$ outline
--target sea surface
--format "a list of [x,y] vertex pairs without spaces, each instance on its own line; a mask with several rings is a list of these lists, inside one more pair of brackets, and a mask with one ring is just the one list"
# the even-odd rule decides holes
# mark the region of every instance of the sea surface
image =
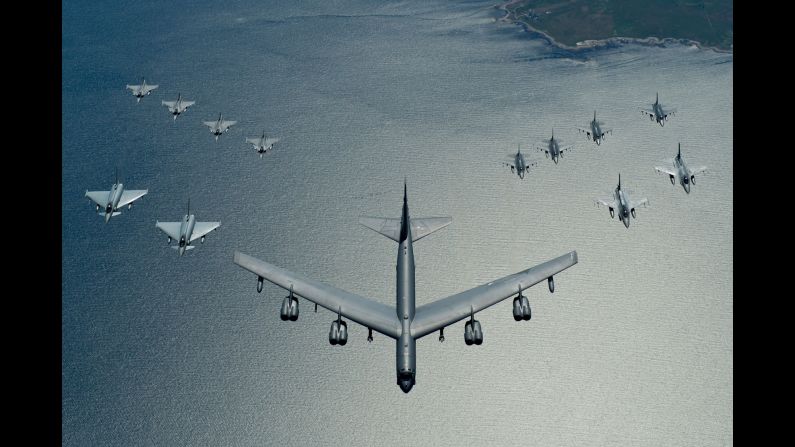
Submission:
[[[574,54],[501,21],[493,1],[276,1],[73,2],[63,1],[62,278],[62,432],[64,445],[365,445],[722,446],[733,445],[733,55],[689,46],[612,45]],[[415,244],[417,305],[422,305],[576,250],[580,263],[556,276],[555,294],[543,282],[525,292],[534,310],[530,322],[514,322],[509,299],[477,314],[486,338],[482,346],[465,346],[462,321],[446,329],[444,344],[433,334],[417,341],[417,385],[406,395],[396,386],[394,341],[380,334],[367,344],[367,329],[351,322],[347,347],[330,346],[327,336],[333,314],[302,299],[298,322],[281,322],[278,313],[285,291],[269,283],[257,294],[255,276],[232,263],[235,249],[383,303],[394,305],[396,244],[358,224],[360,215],[399,217],[405,177],[412,216],[452,216],[453,224]],[[200,220],[223,222],[221,227],[181,259],[154,222],[180,220],[188,208]],[[106,225],[84,196],[86,190],[109,190],[116,166],[125,187],[150,192]],[[594,202],[614,189],[620,172],[623,187],[650,201],[627,229]],[[689,195],[653,168],[675,155],[678,142],[688,163],[708,166]],[[554,128],[555,136],[575,145],[557,166],[534,149]],[[662,129],[638,111],[653,102],[655,95],[678,112]],[[522,181],[504,165],[518,146],[540,164]],[[586,127],[594,112],[613,132],[600,147],[578,134],[575,126]],[[262,160],[244,140],[265,132],[282,139]],[[216,142],[203,123],[221,114],[239,123]],[[159,101],[176,99],[178,93],[197,103],[175,121]],[[161,86],[138,104],[125,86],[142,78]]]

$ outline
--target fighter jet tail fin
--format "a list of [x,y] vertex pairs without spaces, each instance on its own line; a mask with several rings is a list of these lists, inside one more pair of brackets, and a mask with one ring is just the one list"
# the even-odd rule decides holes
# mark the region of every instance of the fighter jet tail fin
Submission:
[[[384,236],[397,242],[400,242],[400,236],[401,220],[396,218],[360,217],[359,223],[379,233]],[[412,239],[412,243],[448,225],[452,222],[452,217],[431,217],[429,218],[410,218]]]

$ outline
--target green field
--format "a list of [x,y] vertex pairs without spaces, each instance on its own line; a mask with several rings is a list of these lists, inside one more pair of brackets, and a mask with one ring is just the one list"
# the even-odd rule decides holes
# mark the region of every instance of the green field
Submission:
[[695,1],[659,0],[522,0],[507,7],[510,17],[546,33],[564,45],[573,46],[578,42],[616,37],[644,38],[649,37],[690,39],[699,42],[703,45],[727,50],[731,48],[733,40],[733,2],[728,0]]

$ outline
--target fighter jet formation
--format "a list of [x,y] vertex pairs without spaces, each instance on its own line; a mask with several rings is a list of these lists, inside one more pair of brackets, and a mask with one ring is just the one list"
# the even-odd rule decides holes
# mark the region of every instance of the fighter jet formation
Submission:
[[[512,315],[515,321],[531,320],[530,300],[521,292],[546,279],[550,293],[556,291],[553,276],[578,263],[577,251],[573,251],[530,268],[418,307],[415,301],[415,269],[413,245],[417,241],[451,224],[452,217],[412,218],[409,213],[406,181],[400,218],[360,217],[360,224],[398,243],[396,294],[394,307],[319,282],[240,252],[234,251],[233,263],[257,275],[257,292],[262,292],[265,279],[289,292],[281,304],[280,320],[297,321],[299,313],[299,298],[305,299],[328,310],[334,315],[329,332],[329,343],[334,346],[346,346],[348,339],[347,318],[368,328],[367,342],[373,342],[373,330],[396,340],[396,381],[402,391],[407,394],[416,384],[417,368],[416,340],[438,330],[440,343],[445,340],[444,328],[465,319],[463,330],[465,346],[481,345],[484,339],[482,326],[474,314],[513,296]],[[177,222],[156,222],[155,227],[167,235],[168,246],[178,251],[180,257],[195,247],[194,242],[204,243],[206,236],[220,227],[221,222],[197,222],[188,202],[187,213]],[[134,201],[147,194],[149,190],[125,190],[117,175],[110,191],[86,191],[86,195],[107,224],[126,205],[129,209]],[[619,221],[629,228],[631,219],[637,218],[636,209],[649,203],[647,197],[640,197],[624,188],[619,173],[617,185],[607,198],[597,199],[596,203],[608,207],[611,218],[618,214]],[[655,167],[657,172],[668,174],[673,185],[678,180],[688,194],[697,174],[704,172],[707,167],[689,168],[681,156],[681,143],[676,156],[668,165]],[[535,148],[557,165],[565,152],[573,148],[555,137],[553,128],[550,138]],[[516,154],[510,154],[510,162],[502,162],[523,180],[539,162],[526,159],[519,144]],[[597,120],[596,111],[588,127],[576,129],[598,145],[613,131]],[[281,139],[270,137],[263,131],[260,137],[244,138],[262,158]],[[162,101],[172,115],[174,120],[196,102],[184,100],[179,93],[175,101]],[[225,120],[220,113],[217,120],[204,122],[216,139],[238,122]],[[663,109],[658,96],[651,110],[642,111],[661,125],[676,111]],[[126,85],[138,101],[159,87],[149,84],[142,78],[141,85]]]

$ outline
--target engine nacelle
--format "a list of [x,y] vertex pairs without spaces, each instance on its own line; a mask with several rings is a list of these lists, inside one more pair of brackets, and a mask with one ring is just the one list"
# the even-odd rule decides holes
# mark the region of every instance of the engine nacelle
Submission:
[[342,346],[346,345],[348,338],[347,324],[344,320],[340,323],[339,334],[339,338],[338,343]]
[[673,175],[669,175],[671,183],[673,184],[671,185],[675,185],[675,176]]
[[477,345],[481,345],[483,341],[483,333],[479,321],[476,320],[472,322],[474,339],[474,343]]
[[554,279],[552,275],[548,279],[548,286],[550,293],[554,293],[555,289]]
[[631,214],[633,218],[636,218],[636,211],[633,207],[631,210]]
[[474,333],[472,328],[472,324],[469,320],[465,323],[464,336],[465,342],[468,346],[473,344],[474,340]]
[[615,213],[613,208],[611,207],[609,207],[609,211],[611,218],[614,218]]
[[[290,320],[292,321],[296,321],[298,317],[299,310],[298,309],[298,302],[296,298],[290,295],[284,298],[280,313],[280,317],[282,321]],[[259,282],[258,285],[259,288]]]
[[523,313],[521,303],[521,301],[519,297],[515,297],[513,301],[513,317],[515,321],[519,321],[523,319]]
[[338,345],[344,346],[347,342],[348,333],[347,332],[347,323],[344,321],[338,321],[336,320],[332,322],[329,334],[329,341],[331,345]]
[[261,293],[263,288],[264,282],[264,278],[260,276],[258,276],[257,285],[257,292],[260,293]]

